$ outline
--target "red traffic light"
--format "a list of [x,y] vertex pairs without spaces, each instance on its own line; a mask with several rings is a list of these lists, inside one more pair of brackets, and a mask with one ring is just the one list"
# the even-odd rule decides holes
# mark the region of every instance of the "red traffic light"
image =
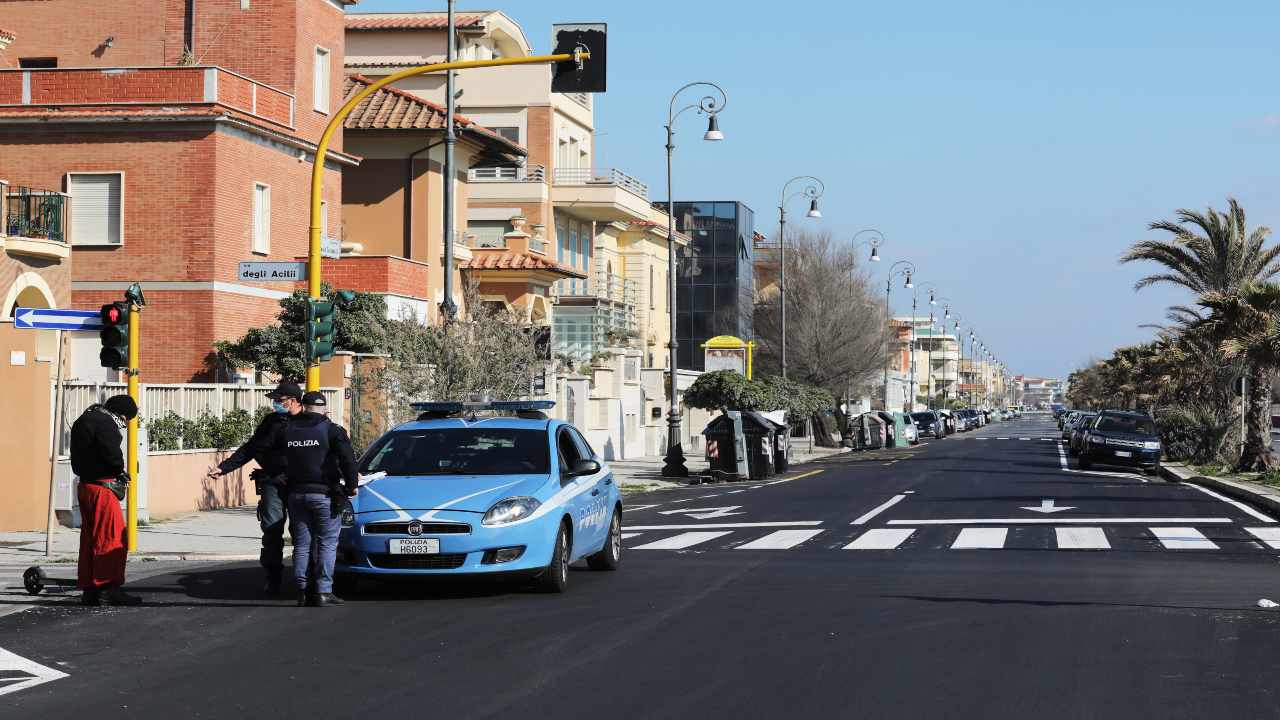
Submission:
[[118,302],[102,305],[100,312],[100,317],[104,325],[111,326],[115,326],[127,322],[128,316],[128,310],[123,303]]

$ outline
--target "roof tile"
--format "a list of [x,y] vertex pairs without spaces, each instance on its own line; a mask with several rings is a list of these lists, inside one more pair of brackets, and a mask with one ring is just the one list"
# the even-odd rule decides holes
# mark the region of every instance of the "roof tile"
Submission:
[[[447,15],[442,12],[426,12],[422,13],[355,13],[346,15],[345,26],[347,30],[403,30],[443,28],[447,27]],[[484,15],[463,15],[455,15],[455,26],[459,28],[476,28],[483,27]]]
[[543,270],[574,278],[586,278],[586,274],[531,252],[518,252],[507,250],[499,250],[473,249],[473,259],[461,265],[462,269],[481,270]]

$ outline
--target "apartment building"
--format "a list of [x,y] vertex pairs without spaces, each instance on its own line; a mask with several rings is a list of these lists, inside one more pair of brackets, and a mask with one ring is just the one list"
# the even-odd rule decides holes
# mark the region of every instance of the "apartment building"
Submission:
[[[13,188],[29,187],[64,193],[69,199],[70,305],[90,309],[119,298],[130,282],[141,282],[148,300],[141,335],[145,382],[228,379],[212,353],[213,344],[270,322],[292,286],[239,280],[236,265],[245,260],[291,261],[306,255],[309,223],[308,188],[317,140],[343,97],[344,9],[356,0],[137,0],[94,4],[91,12],[79,0],[7,0],[3,20],[9,42],[0,55],[0,174]],[[324,233],[336,235],[341,227],[342,169],[358,162],[344,150],[340,131],[325,158]],[[97,364],[97,337],[79,333],[73,344],[73,376],[106,378]]]
[[[460,270],[477,281],[483,298],[507,303],[535,321],[552,326],[552,352],[575,364],[585,362],[612,347],[640,348],[646,367],[666,365],[661,347],[669,333],[666,302],[667,214],[651,206],[648,186],[621,170],[597,166],[592,95],[551,94],[549,66],[534,65],[473,69],[457,73],[458,113],[526,150],[524,157],[475,163],[466,171],[465,211],[458,214],[469,259],[460,261]],[[346,19],[346,70],[375,79],[418,65],[443,61],[448,48],[447,16],[441,12],[351,14]],[[523,28],[499,11],[461,11],[455,14],[458,59],[529,56],[536,53]],[[444,76],[431,73],[396,82],[396,89],[438,105],[444,104]]]

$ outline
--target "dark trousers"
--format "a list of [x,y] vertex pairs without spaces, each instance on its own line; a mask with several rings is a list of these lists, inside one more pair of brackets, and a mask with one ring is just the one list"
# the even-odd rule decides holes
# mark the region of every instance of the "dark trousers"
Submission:
[[280,485],[264,482],[259,485],[260,497],[257,510],[257,514],[263,534],[261,543],[260,562],[271,582],[279,582],[283,574],[284,533],[288,522],[287,489]]
[[299,590],[315,593],[331,593],[338,538],[341,528],[340,508],[329,495],[316,493],[291,493],[289,497],[291,524],[291,534],[294,542],[293,555],[294,574]]

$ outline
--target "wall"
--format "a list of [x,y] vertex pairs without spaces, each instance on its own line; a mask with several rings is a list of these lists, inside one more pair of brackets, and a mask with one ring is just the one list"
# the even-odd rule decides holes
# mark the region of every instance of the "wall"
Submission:
[[[7,0],[3,5],[3,27],[18,36],[5,52],[9,67],[17,67],[19,57],[56,57],[59,67],[129,66],[174,64],[182,51],[182,0],[121,0],[87,3],[82,0]],[[114,36],[113,47],[101,47],[107,36]]]
[[209,480],[206,475],[209,467],[228,457],[228,452],[199,451],[195,452],[151,452],[147,459],[149,473],[147,507],[151,520],[161,520],[197,511],[226,509],[256,504],[257,500],[249,473],[258,466],[251,462],[236,472],[215,480]]
[[[20,530],[43,529],[46,524],[50,475],[51,399],[50,371],[52,363],[36,361],[36,332],[16,329],[11,322],[0,322],[0,411],[9,420],[20,419],[23,426],[34,431],[0,433],[0,498],[0,530]],[[24,365],[14,365],[11,361],[12,352],[26,353]]]

